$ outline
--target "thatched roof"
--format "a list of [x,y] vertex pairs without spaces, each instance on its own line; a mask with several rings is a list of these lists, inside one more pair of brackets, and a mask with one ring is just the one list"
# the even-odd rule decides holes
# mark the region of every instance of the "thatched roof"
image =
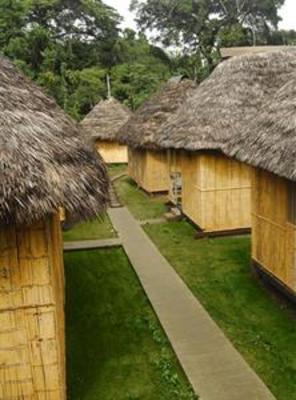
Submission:
[[56,104],[53,100],[48,97],[34,84],[17,71],[8,60],[0,57],[0,224],[17,223],[30,223],[38,220],[51,213],[56,212],[59,206],[65,207],[69,217],[76,218],[89,217],[103,210],[108,198],[108,180],[105,168],[101,160],[96,157],[94,152],[84,144],[77,127]]
[[257,117],[241,135],[234,139],[225,147],[224,152],[230,156],[233,156],[242,161],[269,171],[291,180],[296,181],[296,72],[293,76],[258,113]]
[[240,134],[245,127],[253,120],[259,107],[287,81],[290,74],[296,67],[296,51],[292,50],[271,52],[260,54],[246,55],[232,58],[220,64],[208,78],[199,85],[179,110],[176,116],[172,117],[162,128],[162,133],[158,139],[157,144],[162,147],[167,148],[184,149],[192,151],[199,150],[220,150],[223,145],[233,137]]
[[84,119],[81,123],[82,128],[87,136],[91,141],[101,140],[108,141],[116,141],[118,132],[121,127],[127,122],[131,115],[131,111],[117,100],[111,97],[111,98],[100,102],[96,105]]
[[162,125],[170,119],[175,113],[195,86],[194,82],[186,79],[182,80],[180,76],[179,78],[169,80],[161,90],[142,105],[133,115],[124,126],[120,129],[120,133],[119,137],[121,142],[127,144],[132,147],[139,148],[156,148],[156,140],[162,128]]
[[255,54],[273,51],[284,50],[289,50],[292,48],[296,48],[296,46],[271,46],[265,45],[267,46],[243,46],[237,47],[221,48],[221,50],[220,50],[222,58],[227,58],[244,55],[249,54]]

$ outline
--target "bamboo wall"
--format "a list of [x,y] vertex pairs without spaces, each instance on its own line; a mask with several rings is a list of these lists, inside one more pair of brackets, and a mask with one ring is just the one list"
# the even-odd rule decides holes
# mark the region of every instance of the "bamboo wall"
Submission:
[[[176,193],[175,182],[176,178],[182,181],[182,177],[181,156],[181,152],[180,152],[173,150],[168,150],[167,153],[168,170],[169,176],[169,187],[168,200],[173,204],[178,205],[181,201],[182,195],[182,191],[181,189],[179,193]],[[182,183],[181,181],[181,185],[182,187]]]
[[225,231],[250,228],[251,224],[251,167],[226,157],[220,153],[216,152],[200,153],[202,152],[181,152],[182,176],[182,209],[183,213],[204,231],[211,232]]
[[169,177],[167,159],[167,155],[165,151],[158,151],[142,150],[129,148],[128,156],[129,160],[129,167],[128,165],[129,176],[136,182],[138,186],[150,193],[167,192],[169,188]]
[[128,155],[127,146],[123,145],[120,144],[116,142],[104,141],[97,141],[96,144],[96,148],[106,163],[128,163]]
[[0,399],[7,400],[65,400],[65,359],[64,336],[64,286],[61,238],[59,215],[29,227],[21,227],[11,226],[0,229]]
[[296,265],[295,261],[296,241],[296,224],[289,222],[289,181],[259,169],[254,169],[253,173],[252,208],[252,256],[253,260],[291,290],[296,292]]

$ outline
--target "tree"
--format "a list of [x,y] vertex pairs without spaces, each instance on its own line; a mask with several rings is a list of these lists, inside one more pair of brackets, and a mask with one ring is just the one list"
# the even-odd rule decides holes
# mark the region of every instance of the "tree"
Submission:
[[252,35],[250,35],[250,31],[239,24],[234,24],[236,25],[228,26],[226,27],[221,29],[218,35],[218,41],[222,48],[223,47],[244,46],[248,46],[252,44]]
[[270,44],[283,45],[296,45],[296,31],[294,30],[279,30],[281,31],[276,31],[272,32],[270,36],[269,41]]
[[168,79],[172,72],[173,63],[169,56],[161,48],[151,45],[144,34],[137,35],[133,30],[126,29],[116,43],[114,50],[117,63],[110,71],[112,82],[113,94],[126,103],[130,108],[135,109],[141,105],[161,83]]
[[201,66],[200,59],[198,69],[196,57],[186,56],[169,56],[162,48],[150,43],[144,33],[137,33],[129,29],[121,32],[118,27],[121,18],[116,11],[99,0],[0,0],[0,51],[12,59],[16,65],[45,89],[72,116],[78,120],[82,119],[98,101],[107,96],[106,75],[110,74],[112,85],[112,94],[133,109],[138,107],[165,81],[172,75],[184,73],[192,77],[200,73]]
[[54,96],[60,105],[73,116],[79,119],[86,112],[103,96],[102,81],[106,75],[105,66],[110,67],[114,64],[110,56],[111,51],[119,37],[119,30],[118,25],[121,19],[115,10],[98,0],[0,0],[0,51],[12,59],[24,72],[44,86],[49,93]]
[[[57,46],[63,49],[65,56],[61,62],[66,62],[67,66],[73,68],[80,61],[84,60],[84,66],[89,63],[91,57],[91,63],[100,62],[102,53],[106,52],[106,48],[112,47],[118,38],[119,32],[118,25],[121,19],[115,10],[98,0],[0,0],[0,45],[5,55],[22,60],[38,73],[43,61],[43,55],[48,49]],[[13,49],[22,42],[27,42],[27,52],[13,54]],[[80,54],[87,49],[84,59]]]
[[28,5],[26,1],[6,0],[1,0],[0,3],[0,48],[2,48],[9,43],[10,40],[15,38],[22,34],[22,30],[26,22],[25,18],[28,10]]
[[112,80],[112,92],[117,98],[123,102],[133,110],[137,109],[143,102],[149,98],[154,91],[158,88],[160,84],[166,81],[170,76],[169,69],[164,65],[160,63],[151,64],[138,62],[130,64],[126,63],[118,65],[112,68],[111,74]]
[[158,34],[155,40],[161,40],[164,45],[174,45],[181,46],[185,52],[195,53],[200,53],[207,61],[210,70],[215,66],[215,49],[220,46],[218,42],[219,34],[222,29],[238,26],[251,30],[253,34],[253,40],[255,43],[256,32],[262,30],[262,27],[267,28],[275,28],[279,20],[278,13],[279,6],[283,4],[285,0],[184,0],[180,1],[176,0],[148,0],[144,2],[140,0],[133,0],[130,9],[137,12],[137,22],[139,27],[143,30],[156,31]]

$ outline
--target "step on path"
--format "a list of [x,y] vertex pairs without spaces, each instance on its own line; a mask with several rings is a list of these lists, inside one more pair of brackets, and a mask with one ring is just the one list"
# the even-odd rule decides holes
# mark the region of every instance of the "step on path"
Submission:
[[108,212],[114,227],[118,233],[127,254],[154,309],[195,392],[200,396],[200,400],[276,400],[270,391],[233,346],[202,306],[172,267],[161,254],[128,210],[124,207],[111,209]]

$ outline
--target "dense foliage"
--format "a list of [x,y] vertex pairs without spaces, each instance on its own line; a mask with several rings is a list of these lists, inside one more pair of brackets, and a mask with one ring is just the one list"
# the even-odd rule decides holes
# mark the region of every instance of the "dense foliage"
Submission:
[[163,81],[169,77],[173,66],[169,57],[160,48],[150,45],[146,37],[129,30],[120,33],[119,25],[121,18],[114,9],[106,5],[100,0],[0,0],[0,51],[9,57],[27,74],[47,89],[48,93],[55,97],[60,105],[73,116],[78,119],[85,115],[100,99],[106,97],[106,74],[111,75],[113,94],[132,108],[139,106],[159,85]]
[[[296,42],[296,31],[282,32],[275,30],[278,20],[277,10],[284,0],[265,0],[260,2],[253,0],[204,0],[200,1],[148,0],[144,2],[134,1],[131,6],[137,12],[140,34],[128,29],[124,31],[120,30],[121,18],[116,11],[101,0],[0,0],[0,52],[9,57],[28,75],[46,88],[49,94],[53,95],[61,106],[74,117],[79,120],[102,98],[107,96],[106,75],[111,76],[112,94],[134,110],[140,105],[169,77],[174,74],[185,74],[190,77],[200,80],[206,76],[219,58],[218,46],[250,45],[256,39],[258,43],[290,44]],[[148,28],[155,29],[163,45],[178,45],[178,54],[170,54],[159,47],[150,43],[144,33]],[[208,60],[208,68],[204,60]]]
[[161,40],[164,45],[174,45],[181,46],[184,50],[194,54],[200,54],[207,62],[210,72],[215,65],[220,46],[249,45],[279,43],[281,34],[274,37],[279,19],[278,13],[279,7],[283,5],[285,0],[184,0],[180,1],[172,0],[132,0],[131,9],[137,12],[137,20],[139,27],[143,30],[149,30],[157,33],[157,40]]

